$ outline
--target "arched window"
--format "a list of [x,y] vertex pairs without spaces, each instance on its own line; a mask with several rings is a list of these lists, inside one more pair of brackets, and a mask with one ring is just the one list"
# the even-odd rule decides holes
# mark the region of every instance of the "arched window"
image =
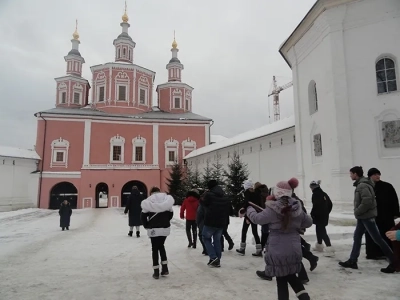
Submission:
[[312,80],[309,84],[308,90],[309,100],[309,109],[310,115],[311,115],[318,111],[318,102],[317,91],[316,82]]
[[390,92],[397,91],[396,73],[395,66],[395,62],[391,59],[386,57],[381,59],[376,63],[376,78],[377,82],[378,94],[381,94]]

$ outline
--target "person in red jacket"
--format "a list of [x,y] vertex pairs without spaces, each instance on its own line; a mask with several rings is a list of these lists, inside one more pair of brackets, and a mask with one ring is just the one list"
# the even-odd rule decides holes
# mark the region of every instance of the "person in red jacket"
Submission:
[[[188,243],[188,248],[196,248],[197,236],[197,230],[196,217],[197,211],[199,204],[199,190],[193,189],[188,192],[185,198],[181,207],[180,214],[180,218],[183,219],[185,218],[185,210],[186,212],[186,231],[189,244]],[[192,236],[193,233],[193,238]]]

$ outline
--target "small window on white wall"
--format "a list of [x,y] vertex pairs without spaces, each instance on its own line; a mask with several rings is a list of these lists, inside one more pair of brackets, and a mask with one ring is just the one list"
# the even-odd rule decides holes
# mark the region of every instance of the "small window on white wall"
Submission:
[[124,163],[124,149],[125,139],[119,135],[112,137],[110,140],[110,163]]
[[59,139],[55,140],[52,141],[51,146],[51,159],[50,166],[51,168],[56,167],[63,167],[67,168],[68,166],[68,160],[69,142],[60,137]]
[[146,161],[146,155],[145,157],[146,151],[146,139],[142,137],[140,135],[138,136],[132,140],[133,150],[133,151],[132,163],[145,163]]
[[316,82],[312,80],[309,84],[308,92],[309,98],[309,108],[310,116],[318,111],[318,104],[317,87]]
[[166,141],[165,142],[165,165],[168,166],[173,165],[175,161],[179,161],[178,152],[179,146],[179,142],[171,137],[171,138]]
[[397,91],[397,87],[396,72],[395,63],[393,59],[386,57],[379,60],[376,64],[376,78],[377,82],[378,94],[391,93],[389,92]]

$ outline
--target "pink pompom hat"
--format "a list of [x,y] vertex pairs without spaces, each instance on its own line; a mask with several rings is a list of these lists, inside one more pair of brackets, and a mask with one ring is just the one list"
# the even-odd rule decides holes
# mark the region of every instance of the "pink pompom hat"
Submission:
[[275,200],[281,198],[285,196],[287,197],[291,197],[293,193],[293,191],[299,184],[299,182],[297,178],[292,178],[288,181],[281,181],[276,184],[276,186],[272,188],[272,195],[268,196],[266,200]]

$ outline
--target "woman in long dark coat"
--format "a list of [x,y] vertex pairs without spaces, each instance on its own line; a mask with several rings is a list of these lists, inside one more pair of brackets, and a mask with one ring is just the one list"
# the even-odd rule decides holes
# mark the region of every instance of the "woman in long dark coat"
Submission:
[[70,206],[70,203],[66,200],[64,200],[61,205],[59,210],[60,220],[60,226],[62,229],[63,232],[65,229],[69,230],[70,222],[70,218],[72,214],[72,210]]
[[[378,214],[375,220],[382,237],[390,247],[392,244],[386,236],[386,232],[392,229],[395,225],[395,218],[399,216],[399,202],[397,194],[394,188],[390,183],[380,180],[381,172],[375,168],[371,168],[368,172],[368,177],[375,183],[374,187],[377,205],[377,210]],[[366,242],[366,251],[367,259],[385,259],[384,255],[379,246],[375,244],[370,235],[366,232],[365,236]]]
[[129,211],[129,225],[130,229],[128,235],[132,237],[133,233],[133,228],[135,225],[136,229],[136,236],[140,238],[140,234],[141,216],[142,209],[141,207],[141,203],[143,199],[143,197],[139,190],[138,190],[137,186],[133,186],[132,188],[131,195],[130,195],[126,205],[124,213],[127,214]]

